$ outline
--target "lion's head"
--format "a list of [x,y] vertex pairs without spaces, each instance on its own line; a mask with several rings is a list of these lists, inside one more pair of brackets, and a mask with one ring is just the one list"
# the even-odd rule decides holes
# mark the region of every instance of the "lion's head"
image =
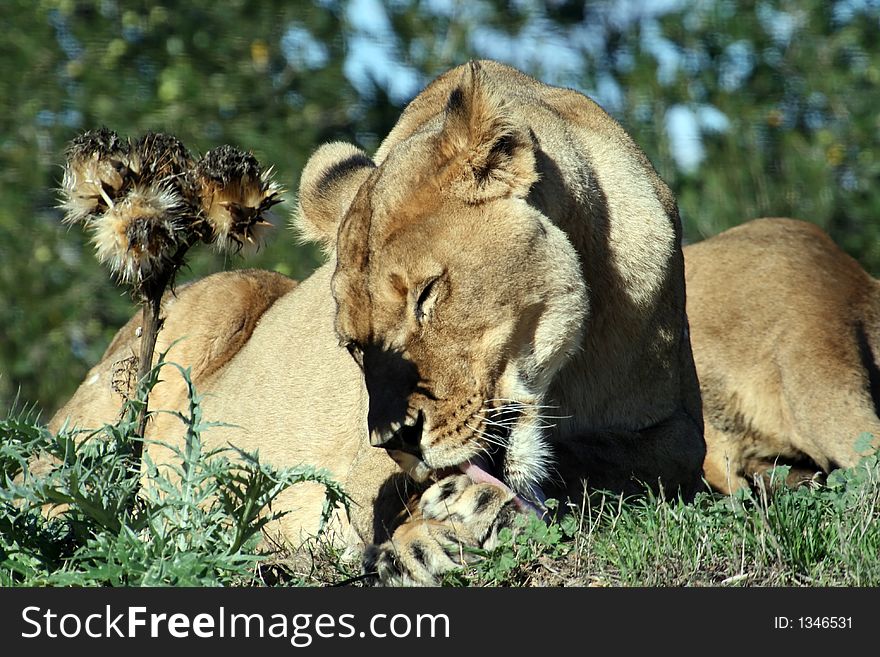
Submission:
[[337,304],[336,327],[340,342],[362,367],[370,400],[368,421],[371,444],[384,447],[417,481],[450,467],[496,474],[523,496],[540,496],[536,484],[548,474],[549,458],[540,427],[543,398],[553,377],[579,343],[586,306],[586,293],[577,253],[564,233],[526,200],[537,175],[532,137],[506,119],[503,105],[480,80],[479,69],[472,69],[429,127],[393,147],[378,165],[355,147],[339,143],[325,145],[314,154],[302,176],[299,221],[303,232],[336,252],[337,265],[331,289]]

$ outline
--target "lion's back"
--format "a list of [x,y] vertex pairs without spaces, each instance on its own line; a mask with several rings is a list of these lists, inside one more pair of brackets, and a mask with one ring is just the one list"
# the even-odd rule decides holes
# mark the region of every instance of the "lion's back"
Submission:
[[776,349],[800,341],[816,342],[824,337],[840,336],[848,332],[853,316],[873,302],[877,285],[858,263],[839,249],[821,229],[807,222],[782,218],[765,218],[748,222],[706,241],[687,246],[684,250],[688,291],[688,310],[698,363],[707,360],[719,349],[729,349],[730,360],[761,366],[751,353],[738,353],[759,343],[763,349]]
[[[166,360],[191,369],[193,381],[201,384],[236,355],[247,342],[264,313],[280,298],[296,287],[296,281],[275,272],[248,269],[217,273],[179,287],[175,292],[166,292],[162,304],[164,324],[157,341],[156,355],[167,351]],[[48,426],[55,431],[67,420],[75,427],[96,428],[118,419],[124,396],[132,394],[140,342],[141,316],[139,311],[118,331],[100,360],[89,372],[70,400],[55,414]],[[173,398],[183,393],[182,387],[159,383],[155,390],[153,407],[165,399],[171,404]],[[181,404],[175,398],[171,407],[176,408]]]

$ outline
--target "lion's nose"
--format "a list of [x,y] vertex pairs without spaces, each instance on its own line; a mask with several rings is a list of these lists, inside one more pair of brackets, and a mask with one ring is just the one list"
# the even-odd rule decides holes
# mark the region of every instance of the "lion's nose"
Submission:
[[418,412],[414,423],[392,422],[386,425],[370,427],[370,444],[375,447],[379,447],[389,450],[398,450],[421,457],[420,445],[424,419],[422,412]]

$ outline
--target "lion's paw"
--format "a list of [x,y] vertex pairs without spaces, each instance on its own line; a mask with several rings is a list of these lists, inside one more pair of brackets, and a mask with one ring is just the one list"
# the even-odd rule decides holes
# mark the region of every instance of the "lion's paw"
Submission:
[[520,513],[514,501],[514,495],[511,491],[486,483],[473,483],[465,474],[446,477],[423,493],[415,516],[397,528],[390,540],[380,545],[369,545],[364,556],[364,568],[366,573],[374,573],[381,585],[392,586],[410,585],[433,586],[438,584],[443,574],[473,562],[479,558],[473,548],[490,549],[495,546],[500,529],[512,526]]

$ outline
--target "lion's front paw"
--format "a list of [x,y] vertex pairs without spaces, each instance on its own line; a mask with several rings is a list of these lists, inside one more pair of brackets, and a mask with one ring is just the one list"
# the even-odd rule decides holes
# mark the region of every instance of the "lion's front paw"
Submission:
[[370,545],[364,555],[364,572],[376,574],[380,584],[388,586],[413,585],[437,585],[443,574],[472,562],[478,558],[472,548],[491,549],[496,543],[499,530],[511,526],[519,513],[512,492],[487,483],[472,483],[466,475],[454,475],[446,478],[429,488],[422,496],[417,512],[410,520],[398,527],[390,540],[380,545]]

